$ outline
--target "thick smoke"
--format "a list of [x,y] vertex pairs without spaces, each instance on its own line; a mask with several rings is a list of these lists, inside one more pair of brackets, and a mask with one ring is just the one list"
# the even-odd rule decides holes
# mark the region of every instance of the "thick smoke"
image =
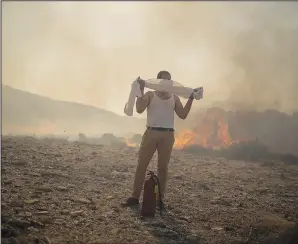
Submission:
[[79,3],[43,2],[4,2],[3,7],[3,83],[18,88],[59,99],[75,101],[109,109],[121,113],[129,91],[132,79],[139,75],[145,78],[153,78],[159,70],[167,69],[171,72],[174,80],[193,87],[204,85],[206,93],[204,101],[198,102],[197,106],[217,104],[235,109],[247,108],[256,110],[272,108],[287,112],[298,110],[298,105],[295,94],[298,89],[298,4],[293,2],[253,2],[249,3],[213,2],[169,2],[163,3],[123,2],[105,3],[97,2]]
[[[298,88],[298,3],[268,3],[264,2],[256,3],[193,3],[164,4],[161,9],[157,4],[155,8],[160,11],[159,17],[163,19],[169,33],[168,38],[174,41],[179,50],[188,53],[192,52],[192,57],[196,56],[196,60],[184,60],[185,64],[184,71],[190,69],[195,77],[205,85],[207,93],[206,100],[213,100],[215,104],[234,109],[250,109],[254,110],[275,109],[287,112],[298,111],[298,105],[296,95]],[[204,61],[200,62],[200,55],[204,56]],[[200,69],[205,65],[205,70]],[[216,103],[217,99],[221,101]]]

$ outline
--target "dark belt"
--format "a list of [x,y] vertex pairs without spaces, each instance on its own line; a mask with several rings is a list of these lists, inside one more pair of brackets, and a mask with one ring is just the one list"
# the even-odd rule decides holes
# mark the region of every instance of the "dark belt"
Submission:
[[149,126],[146,128],[150,130],[163,131],[169,131],[173,132],[175,130],[173,128],[169,128],[157,127],[153,127]]

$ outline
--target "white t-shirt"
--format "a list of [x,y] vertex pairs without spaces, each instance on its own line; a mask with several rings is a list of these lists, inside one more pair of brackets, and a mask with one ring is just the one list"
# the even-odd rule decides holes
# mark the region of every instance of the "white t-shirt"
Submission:
[[150,102],[149,106],[147,108],[147,126],[155,127],[170,128],[174,128],[174,118],[175,100],[173,95],[168,99],[164,100],[160,98],[153,92],[154,95]]

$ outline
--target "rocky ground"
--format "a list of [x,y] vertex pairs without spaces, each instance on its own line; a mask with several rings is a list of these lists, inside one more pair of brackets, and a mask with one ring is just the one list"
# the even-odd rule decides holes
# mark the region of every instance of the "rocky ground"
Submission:
[[[174,150],[170,165],[168,188],[166,199],[168,213],[161,217],[157,215],[154,219],[142,219],[136,210],[120,207],[120,203],[130,194],[134,172],[136,165],[137,149],[128,147],[116,148],[49,139],[38,140],[31,137],[3,137],[1,158],[2,180],[1,208],[2,214],[2,243],[42,243],[47,244],[80,243],[88,244],[163,243],[198,243],[202,244],[279,243],[298,243],[297,236],[291,235],[290,231],[295,232],[295,223],[298,219],[298,165],[286,165],[280,162],[257,162],[229,161],[222,158],[211,158],[188,154]],[[156,170],[156,154],[149,168]],[[288,229],[290,234],[286,236],[281,234]]]

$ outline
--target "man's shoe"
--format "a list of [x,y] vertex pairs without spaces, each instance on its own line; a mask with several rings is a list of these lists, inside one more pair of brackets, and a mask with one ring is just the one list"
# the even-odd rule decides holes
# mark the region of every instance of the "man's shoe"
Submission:
[[129,197],[125,202],[121,204],[123,207],[128,207],[132,206],[139,205],[139,201],[138,198],[133,197]]

